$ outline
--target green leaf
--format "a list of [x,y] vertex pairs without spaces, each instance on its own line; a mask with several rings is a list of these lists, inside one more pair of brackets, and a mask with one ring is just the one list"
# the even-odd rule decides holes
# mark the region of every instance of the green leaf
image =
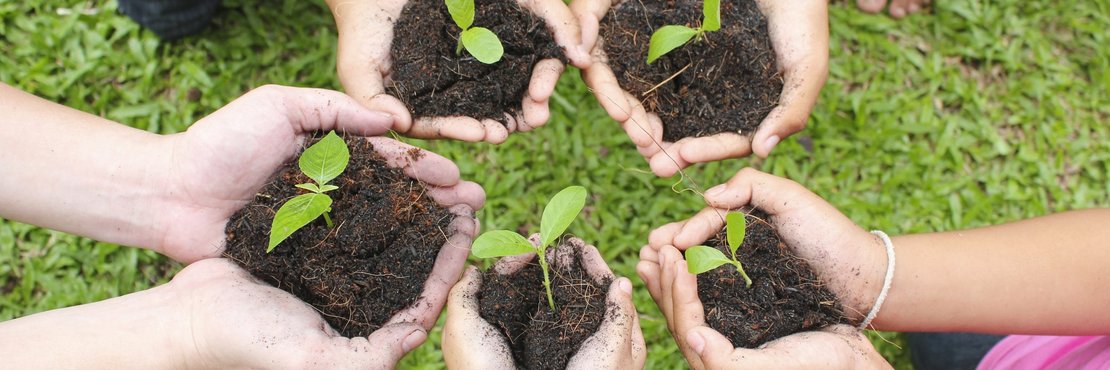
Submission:
[[327,211],[332,203],[332,199],[324,194],[311,193],[300,195],[290,200],[280,207],[276,214],[272,223],[267,253],[273,250],[276,246],[295,232],[319,217]]
[[494,230],[482,234],[474,240],[472,247],[472,253],[475,257],[482,258],[487,258],[509,256],[536,252],[535,247],[525,238],[515,232],[504,230]]
[[474,0],[445,0],[445,3],[452,18],[458,27],[464,31],[470,28],[473,23],[475,11],[475,7]]
[[541,220],[541,231],[540,231],[542,242],[540,250],[542,251],[563,233],[575,219],[584,206],[587,194],[586,188],[579,186],[571,186],[562,190],[553,197],[545,207]]
[[503,46],[497,36],[491,30],[481,27],[473,27],[465,31],[460,35],[460,39],[465,49],[479,61],[486,64],[492,64],[501,60],[504,52]]
[[685,258],[688,264],[688,271],[693,274],[700,274],[714,269],[723,265],[733,263],[720,250],[706,246],[695,246],[685,250]]
[[653,33],[650,40],[647,63],[650,64],[660,57],[673,50],[685,44],[698,33],[697,31],[689,27],[673,25],[669,25],[660,28]]
[[[305,183],[303,184],[298,184],[294,186],[296,187],[308,190],[315,193],[322,193],[321,188],[317,187],[317,185],[313,183]],[[324,185],[327,186],[334,186],[332,185]]]
[[720,0],[703,0],[703,22],[701,28],[702,31],[716,31],[720,29]]
[[339,187],[334,185],[326,184],[321,187],[320,188],[320,192],[326,192],[338,189]]
[[727,243],[732,255],[733,259],[735,259],[736,250],[743,244],[746,231],[746,219],[744,214],[739,212],[731,212],[726,215],[726,225]]
[[342,138],[332,131],[322,139],[305,150],[299,160],[299,167],[306,175],[321,185],[325,184],[338,176],[344,171],[348,164],[350,156],[349,149]]

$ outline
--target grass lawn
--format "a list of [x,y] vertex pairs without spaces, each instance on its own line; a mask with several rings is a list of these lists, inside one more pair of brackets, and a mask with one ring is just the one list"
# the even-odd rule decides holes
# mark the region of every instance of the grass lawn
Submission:
[[[900,20],[862,14],[845,2],[831,7],[830,77],[806,130],[781,144],[769,160],[738,160],[699,166],[687,172],[704,188],[723,182],[743,166],[751,166],[799,181],[821,195],[862,226],[898,234],[975,227],[1073,209],[1110,206],[1110,43],[1110,3],[1037,1],[938,1],[929,13]],[[339,89],[334,70],[336,36],[330,12],[319,1],[230,1],[203,35],[167,44],[115,12],[115,4],[67,0],[0,1],[0,81],[54,101],[153,132],[175,133],[253,87],[269,83]],[[703,204],[693,192],[672,190],[676,180],[653,177],[620,128],[606,116],[572,70],[564,76],[552,101],[552,122],[539,130],[514,136],[501,145],[406,140],[456,160],[464,177],[484,185],[489,201],[479,215],[485,229],[538,229],[539,213],[546,198],[569,184],[585,185],[593,195],[584,218],[568,230],[597,245],[618,275],[634,277],[638,251],[653,227],[694,214]],[[142,290],[167,280],[180,267],[150,252],[103,243],[0,219],[0,321]],[[635,299],[649,347],[648,369],[683,368],[685,363],[666,330],[665,322],[636,277]],[[436,331],[431,340],[406,358],[403,368],[442,368]],[[897,368],[911,368],[900,335],[889,334],[875,343]]]

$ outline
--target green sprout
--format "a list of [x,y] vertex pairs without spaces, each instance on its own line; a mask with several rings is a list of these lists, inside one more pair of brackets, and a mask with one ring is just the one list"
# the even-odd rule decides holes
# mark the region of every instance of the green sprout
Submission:
[[472,252],[475,257],[482,258],[502,257],[536,252],[543,274],[548,303],[551,309],[555,309],[552,291],[550,286],[549,267],[546,258],[546,250],[555,240],[559,238],[574,220],[583,208],[586,200],[587,192],[585,188],[580,186],[570,186],[557,193],[549,202],[543,212],[541,220],[540,244],[536,247],[527,239],[516,232],[504,230],[495,230],[483,233],[473,242]]
[[751,286],[752,282],[739,261],[736,257],[736,252],[744,240],[746,229],[746,221],[744,213],[728,213],[726,217],[726,225],[727,241],[731,254],[731,259],[718,249],[706,246],[696,246],[685,250],[685,257],[688,263],[688,271],[693,274],[700,274],[709,271],[726,264],[730,264],[734,266],[744,279],[747,287]]
[[329,229],[335,227],[328,213],[331,209],[332,199],[326,192],[338,189],[338,186],[328,184],[328,182],[339,176],[347,167],[350,157],[349,149],[342,138],[332,131],[319,141],[306,149],[301,156],[298,163],[300,170],[315,182],[294,185],[309,192],[291,199],[281,206],[275,215],[272,223],[267,252],[268,253],[295,232],[323,215]]
[[504,50],[499,38],[491,30],[481,27],[472,27],[475,14],[475,7],[474,0],[444,0],[449,12],[452,18],[461,31],[455,53],[460,56],[464,48],[479,61],[486,64],[492,64],[498,62],[502,57]]
[[649,65],[667,53],[686,44],[692,39],[700,41],[705,33],[719,30],[721,26],[720,21],[720,0],[703,0],[703,21],[701,27],[697,28],[675,25],[669,25],[661,27],[653,33],[650,39],[647,61]]

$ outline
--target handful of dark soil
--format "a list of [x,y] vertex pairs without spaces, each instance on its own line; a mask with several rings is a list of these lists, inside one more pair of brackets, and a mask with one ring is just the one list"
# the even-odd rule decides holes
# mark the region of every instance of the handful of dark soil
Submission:
[[[747,228],[744,242],[737,251],[737,257],[753,281],[752,287],[746,287],[743,279],[732,265],[726,265],[708,272],[698,275],[698,294],[704,306],[707,324],[729,338],[736,347],[755,348],[766,342],[799,332],[817,330],[831,325],[849,322],[840,309],[841,305],[836,296],[826,288],[806,262],[794,255],[781,240],[777,233],[766,221],[768,215],[758,210],[747,216]],[[723,229],[705,244],[721,250],[728,256],[726,233]]]
[[385,159],[375,152],[369,141],[360,138],[347,141],[352,156],[347,170],[332,182],[340,188],[328,193],[333,199],[331,215],[336,227],[329,229],[322,217],[299,230],[267,254],[266,249],[270,227],[276,210],[287,200],[304,191],[293,186],[311,181],[297,168],[296,159],[286,164],[273,181],[260,190],[253,201],[231,217],[226,230],[228,240],[225,255],[263,281],[293,294],[317,309],[329,324],[346,337],[365,337],[379,328],[396,313],[414,304],[421,293],[441,248],[447,241],[443,232],[453,218],[452,214],[425,194],[424,185],[406,176],[401,170],[387,167]]
[[752,133],[778,102],[783,83],[768,33],[767,21],[753,0],[726,1],[721,3],[721,30],[708,33],[699,43],[694,41],[667,54],[648,66],[646,60],[651,35],[657,29],[666,25],[698,26],[702,18],[702,0],[644,0],[640,1],[625,1],[611,10],[601,22],[600,32],[609,66],[614,72],[621,87],[641,100],[647,111],[658,114],[664,125],[664,141],[673,142],[685,137],[700,137],[726,132]]
[[405,103],[415,117],[462,116],[505,122],[505,112],[514,115],[521,110],[521,105],[535,65],[538,61],[554,58],[566,62],[563,49],[555,43],[553,36],[542,19],[519,6],[515,0],[475,0],[475,26],[488,28],[498,36],[504,48],[502,60],[493,64],[483,64],[464,51],[460,54],[455,53],[460,31],[442,1],[408,1],[394,27],[394,38],[391,49],[392,73],[388,86],[392,94]]
[[[564,369],[583,342],[597,331],[606,313],[608,281],[598,285],[580,263],[580,250],[574,249],[573,262],[568,268],[561,268],[551,265],[551,282],[556,308],[553,312],[549,307],[544,287],[541,267],[533,262],[512,275],[499,275],[492,268],[483,274],[483,283],[478,294],[480,316],[499,330],[508,340],[514,360],[518,366],[527,369]],[[562,244],[558,248],[574,248],[570,245]]]

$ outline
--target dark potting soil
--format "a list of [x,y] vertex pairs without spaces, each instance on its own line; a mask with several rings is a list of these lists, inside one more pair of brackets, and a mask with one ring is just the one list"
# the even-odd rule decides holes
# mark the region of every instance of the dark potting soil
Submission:
[[391,93],[405,103],[415,117],[462,116],[505,122],[505,112],[515,116],[519,111],[535,65],[538,61],[554,58],[566,62],[563,49],[555,43],[553,36],[542,19],[519,6],[515,0],[475,0],[476,13],[473,26],[488,28],[498,36],[505,50],[502,60],[491,65],[481,63],[464,50],[461,54],[456,54],[458,36],[461,31],[454,22],[442,1],[408,1],[394,27],[394,41],[391,48],[392,72],[388,85]]
[[646,63],[649,43],[653,31],[665,25],[681,25],[699,27],[702,17],[702,0],[643,0],[639,1],[624,1],[608,13],[601,23],[601,35],[609,66],[614,72],[621,87],[641,100],[648,111],[657,113],[664,123],[664,141],[673,142],[685,137],[699,137],[725,132],[741,132],[746,135],[754,132],[764,118],[777,105],[783,82],[769,38],[766,19],[753,0],[721,1],[721,30],[707,33],[701,42],[691,42],[661,57],[650,65]]
[[438,253],[446,241],[444,234],[453,215],[426,195],[423,185],[405,175],[401,170],[387,167],[384,158],[373,151],[372,144],[364,139],[347,139],[351,154],[349,165],[343,174],[330,182],[340,188],[327,193],[334,199],[330,215],[336,227],[329,229],[322,217],[294,233],[270,253],[266,253],[271,222],[276,211],[287,200],[304,192],[293,185],[312,181],[300,171],[295,160],[288,163],[271,182],[258,192],[254,200],[232,216],[226,229],[227,241],[226,256],[263,281],[291,293],[316,308],[333,328],[346,337],[365,337],[380,327],[396,313],[415,304],[431,271]]
[[[767,220],[766,214],[758,210],[747,216],[747,228],[744,242],[737,251],[737,257],[754,283],[747,289],[742,276],[729,264],[698,276],[698,294],[704,305],[707,324],[728,337],[736,347],[754,348],[766,342],[801,331],[813,331],[831,325],[849,322],[840,309],[841,305],[834,294],[826,288],[806,262],[795,256],[781,240],[774,229],[762,220]],[[726,233],[722,230],[705,244],[721,250],[728,256]]]
[[552,311],[549,307],[543,285],[542,270],[538,263],[532,263],[511,275],[498,275],[492,268],[483,274],[483,283],[479,292],[480,316],[499,330],[508,339],[515,362],[523,369],[564,369],[571,358],[578,350],[582,342],[598,330],[607,309],[607,292],[610,281],[600,285],[591,278],[580,263],[579,253],[576,249],[573,256],[574,263],[566,269],[558,269],[551,265],[551,281],[556,309]]

